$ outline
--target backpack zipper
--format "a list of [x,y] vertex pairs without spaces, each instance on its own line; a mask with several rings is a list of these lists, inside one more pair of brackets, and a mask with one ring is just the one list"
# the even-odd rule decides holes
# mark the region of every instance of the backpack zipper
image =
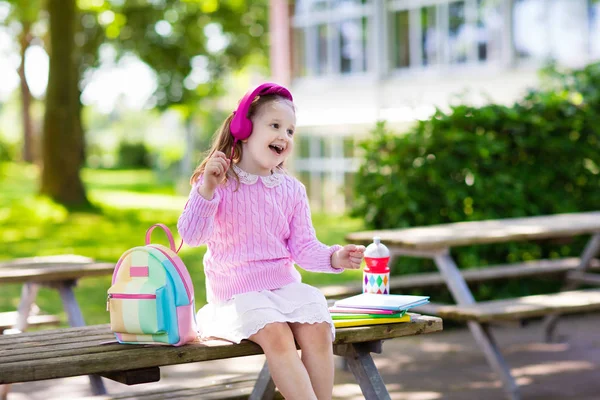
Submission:
[[120,299],[156,299],[156,294],[122,294],[116,293],[118,294],[109,293],[107,296],[107,303],[106,310],[109,311],[110,309],[110,300],[111,298]]

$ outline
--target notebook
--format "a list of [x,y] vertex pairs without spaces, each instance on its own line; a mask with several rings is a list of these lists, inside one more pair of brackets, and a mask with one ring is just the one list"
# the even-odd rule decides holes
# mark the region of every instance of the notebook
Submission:
[[402,310],[406,310],[410,308],[429,303],[429,296],[396,295],[392,294],[385,295],[369,293],[362,293],[360,294],[339,300],[334,303],[334,307],[347,307],[363,309],[367,308],[372,309],[393,310],[397,311]]
[[390,315],[398,312],[393,310],[369,309],[365,308],[341,307],[331,306],[328,310],[332,313],[346,313],[375,314]]
[[333,320],[340,319],[358,319],[381,318],[399,318],[403,316],[407,312],[403,310],[402,312],[391,314],[380,314],[358,313],[340,313],[330,312],[331,316]]
[[336,328],[347,327],[362,326],[393,323],[410,322],[411,318],[409,314],[407,314],[399,318],[391,318],[357,319],[337,320],[333,320],[334,325]]

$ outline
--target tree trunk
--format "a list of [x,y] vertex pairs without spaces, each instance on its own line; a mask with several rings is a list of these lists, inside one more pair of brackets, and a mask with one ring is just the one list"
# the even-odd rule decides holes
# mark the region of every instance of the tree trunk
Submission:
[[70,207],[84,207],[89,205],[80,175],[82,163],[83,131],[80,126],[80,111],[78,95],[79,71],[74,40],[76,19],[76,0],[47,0],[50,22],[50,52],[49,77],[46,98],[42,147],[43,161],[41,192],[49,196],[56,201]]
[[35,158],[34,145],[33,126],[31,114],[31,107],[32,97],[25,73],[25,54],[31,43],[31,32],[30,34],[31,23],[27,22],[23,22],[22,26],[23,30],[19,38],[21,58],[21,63],[18,68],[18,74],[20,78],[20,89],[21,93],[23,136],[23,142],[22,157],[23,161],[33,163]]

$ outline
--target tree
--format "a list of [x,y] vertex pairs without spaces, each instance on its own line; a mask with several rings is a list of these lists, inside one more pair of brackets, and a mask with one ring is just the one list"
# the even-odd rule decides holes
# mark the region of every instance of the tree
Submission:
[[73,207],[89,205],[80,175],[80,169],[82,165],[83,133],[80,125],[79,86],[79,66],[76,57],[75,37],[76,27],[76,0],[48,0],[47,5],[49,17],[50,47],[49,77],[46,97],[42,146],[43,164],[41,183],[41,193],[46,194],[58,202]]
[[17,71],[20,79],[21,109],[23,129],[23,144],[22,157],[25,162],[33,162],[35,157],[34,142],[34,133],[33,122],[31,114],[31,106],[33,98],[26,77],[25,72],[26,54],[34,38],[32,31],[32,27],[38,19],[40,8],[40,4],[39,0],[30,0],[26,1],[10,0],[11,7],[11,14],[8,19],[19,24],[20,31],[18,35],[19,52],[21,57],[21,61]]
[[[142,0],[91,2],[80,3],[88,8],[79,9],[76,0],[47,0],[50,38],[49,42],[50,68],[43,133],[43,168],[41,180],[41,192],[68,206],[86,206],[88,202],[79,173],[84,160],[84,130],[81,124],[81,75],[98,63],[97,50],[102,43],[112,45],[120,56],[133,53],[153,68],[159,78],[155,98],[156,106],[163,109],[176,105],[187,110],[189,117],[202,99],[213,97],[220,93],[222,77],[252,57],[266,60],[266,41],[263,36],[267,19],[266,0],[201,0],[170,0],[156,1]],[[208,78],[196,83],[189,79],[193,63],[202,62]],[[221,45],[211,45],[216,39]]]

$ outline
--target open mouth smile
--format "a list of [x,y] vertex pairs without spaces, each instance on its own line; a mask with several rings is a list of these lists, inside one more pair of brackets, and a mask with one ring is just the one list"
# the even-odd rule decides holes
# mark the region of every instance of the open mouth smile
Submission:
[[285,150],[285,147],[282,145],[276,144],[273,144],[269,145],[269,147],[271,150],[275,152],[279,155]]

